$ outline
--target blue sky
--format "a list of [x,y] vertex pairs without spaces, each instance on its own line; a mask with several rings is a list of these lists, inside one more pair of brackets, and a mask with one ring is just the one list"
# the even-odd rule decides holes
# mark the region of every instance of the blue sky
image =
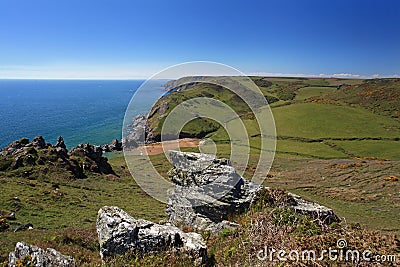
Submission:
[[129,0],[108,1],[104,0],[15,0],[0,0],[0,78],[114,78],[147,77],[168,66],[188,61],[214,61],[227,64],[249,74],[280,74],[331,75],[336,74],[370,76],[374,75],[388,76],[400,74],[400,1],[303,0],[245,1],[205,0],[201,1]]

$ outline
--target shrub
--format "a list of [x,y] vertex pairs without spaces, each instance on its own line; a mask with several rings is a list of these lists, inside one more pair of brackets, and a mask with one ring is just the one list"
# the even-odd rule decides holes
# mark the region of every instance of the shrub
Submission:
[[9,223],[4,218],[0,217],[0,232],[2,232],[6,230],[10,227]]
[[11,159],[4,158],[0,159],[0,171],[4,171],[8,169],[11,165],[13,161],[12,159]]

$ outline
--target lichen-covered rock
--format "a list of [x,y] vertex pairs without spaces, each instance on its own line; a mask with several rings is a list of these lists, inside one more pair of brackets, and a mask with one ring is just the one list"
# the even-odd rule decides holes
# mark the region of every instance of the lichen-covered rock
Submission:
[[[76,262],[72,257],[64,255],[54,249],[48,248],[45,250],[36,246],[31,246],[23,242],[18,242],[15,246],[14,251],[9,253],[9,267],[22,266],[47,267],[76,267]],[[24,266],[20,264],[25,263]]]
[[292,197],[295,203],[294,205],[290,205],[290,207],[294,209],[296,212],[308,215],[314,218],[319,220],[321,223],[326,224],[330,224],[334,222],[339,222],[340,218],[336,215],[332,209],[328,208],[317,203],[312,202],[305,200],[299,196],[295,194],[289,192],[288,195]]
[[96,226],[100,245],[100,254],[103,259],[107,257],[128,252],[132,252],[140,254],[145,254],[162,251],[170,249],[174,249],[185,252],[202,261],[206,260],[206,246],[201,235],[194,233],[185,233],[177,227],[170,225],[162,225],[141,219],[136,219],[129,215],[118,207],[110,207],[106,206],[99,210]]
[[316,220],[322,225],[327,225],[333,222],[339,222],[340,218],[336,216],[332,209],[326,207],[314,202],[308,201],[297,195],[286,191],[282,189],[268,187],[264,187],[261,191],[258,192],[256,205],[261,206],[266,206],[284,208],[291,209],[298,213],[304,214],[309,216]]
[[238,175],[227,159],[218,159],[211,155],[196,153],[187,153],[176,151],[169,151],[169,157],[174,167],[169,173],[171,179],[177,186],[170,192],[168,205],[166,209],[170,222],[176,225],[184,225],[191,226],[197,230],[208,230],[215,233],[227,228],[232,228],[238,225],[227,221],[229,215],[238,213],[246,210],[255,199],[257,193],[262,187]]

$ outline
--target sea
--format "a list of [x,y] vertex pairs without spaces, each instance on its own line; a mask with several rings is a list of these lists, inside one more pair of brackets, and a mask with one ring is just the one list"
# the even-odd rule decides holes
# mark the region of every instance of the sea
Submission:
[[[58,136],[62,136],[68,148],[72,148],[81,143],[88,142],[97,145],[105,144],[115,139],[121,139],[124,116],[131,99],[145,80],[26,80],[0,79],[0,149],[6,146],[15,140],[25,137],[31,140],[38,135],[43,136],[48,143],[55,143]],[[164,88],[161,84],[148,92],[142,93],[142,95],[151,95],[151,97],[144,97],[139,101],[133,101],[136,106],[130,105],[127,119],[132,118],[136,115],[146,113],[158,97],[165,93]]]

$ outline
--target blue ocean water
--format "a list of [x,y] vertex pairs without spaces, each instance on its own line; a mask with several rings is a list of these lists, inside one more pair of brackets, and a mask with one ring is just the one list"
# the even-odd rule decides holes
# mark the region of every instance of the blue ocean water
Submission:
[[[132,96],[144,80],[18,80],[0,80],[0,148],[4,147],[13,141],[25,137],[31,139],[37,135],[42,135],[47,142],[54,143],[59,135],[63,136],[68,147],[73,147],[80,143],[88,142],[98,145],[108,143],[113,139],[120,139],[125,111]],[[146,112],[153,103],[154,99],[149,97],[149,101],[143,101],[141,105],[130,110],[130,116]],[[158,88],[158,94],[163,90]]]

